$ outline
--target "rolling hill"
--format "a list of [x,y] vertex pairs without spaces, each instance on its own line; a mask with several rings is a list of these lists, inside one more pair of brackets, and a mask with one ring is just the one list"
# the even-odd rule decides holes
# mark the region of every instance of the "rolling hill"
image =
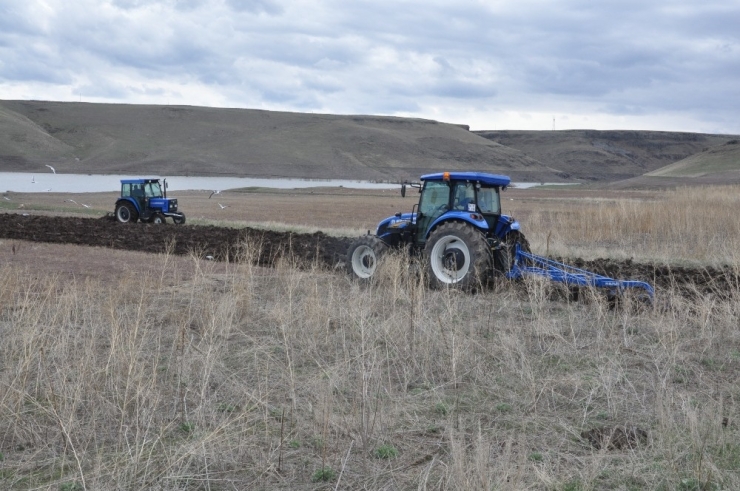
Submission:
[[736,138],[719,145],[707,149],[652,172],[645,174],[652,177],[681,177],[734,176],[736,180],[740,177],[740,141]]
[[426,172],[448,170],[476,170],[507,174],[520,181],[561,181],[565,178],[517,150],[503,146],[472,133],[462,126],[418,119],[366,116],[344,116],[181,106],[159,106],[28,101],[0,101],[0,171],[42,171],[47,162],[63,173],[156,173],[162,175],[217,175],[267,177],[334,178],[372,180],[393,180],[415,178]]
[[615,130],[611,131],[579,130],[562,130],[558,131],[479,131],[475,133],[508,147],[513,148],[547,165],[555,171],[568,175],[571,179],[587,181],[616,181],[639,176],[651,172],[717,145],[721,145],[738,137],[729,135],[717,135],[693,133]]
[[652,183],[672,183],[671,179],[697,178],[708,179],[715,175],[740,183],[740,173],[734,169],[737,136],[671,132],[570,130],[562,131],[469,131],[466,126],[419,119],[376,116],[349,116],[222,108],[31,101],[0,101],[0,171],[33,172],[46,171],[45,164],[53,165],[60,173],[191,175],[354,179],[388,181],[417,178],[422,173],[447,170],[474,170],[506,174],[518,181],[609,183],[646,179]]

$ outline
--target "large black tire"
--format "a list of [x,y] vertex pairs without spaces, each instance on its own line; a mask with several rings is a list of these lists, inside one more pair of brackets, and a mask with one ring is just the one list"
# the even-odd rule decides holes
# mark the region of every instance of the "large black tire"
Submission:
[[123,201],[117,205],[115,212],[115,216],[117,221],[121,223],[134,223],[138,220],[139,216],[136,210],[133,205],[127,202]]
[[173,221],[174,223],[179,225],[181,224],[185,224],[186,218],[184,213],[181,213],[178,217],[178,215],[173,216]]
[[526,238],[520,231],[515,230],[509,232],[504,238],[501,248],[496,251],[494,255],[495,261],[494,261],[496,273],[507,274],[514,264],[515,247],[517,243],[520,245],[520,249],[524,252],[530,253],[531,252],[528,240]]
[[351,244],[347,252],[346,262],[348,271],[355,277],[360,280],[366,281],[372,278],[382,257],[387,251],[387,244],[377,237],[370,235],[361,236]]
[[453,286],[464,289],[472,289],[486,283],[492,266],[492,257],[490,249],[484,236],[481,232],[472,226],[461,222],[446,222],[437,227],[430,235],[426,243],[424,253],[427,260],[427,271],[432,287],[440,287]]

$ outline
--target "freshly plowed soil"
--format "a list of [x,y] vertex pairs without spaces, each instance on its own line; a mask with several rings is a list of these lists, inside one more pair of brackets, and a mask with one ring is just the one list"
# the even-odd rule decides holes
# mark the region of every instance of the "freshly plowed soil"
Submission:
[[[353,239],[332,237],[320,232],[305,234],[244,228],[240,229],[210,226],[134,224],[120,224],[109,218],[98,219],[9,214],[0,214],[0,238],[39,242],[73,244],[155,253],[171,252],[179,255],[196,254],[201,257],[212,256],[217,260],[243,260],[245,250],[252,251],[251,260],[262,266],[272,266],[280,259],[288,259],[300,266],[315,264],[332,268],[342,264],[347,248]],[[740,290],[740,276],[733,268],[690,268],[620,261],[610,259],[584,260],[577,258],[559,258],[564,262],[580,268],[615,278],[647,281],[657,289],[677,288],[686,294],[709,293],[725,296]]]
[[294,260],[300,265],[315,263],[334,267],[343,257],[352,239],[331,237],[319,232],[312,234],[303,234],[246,228],[242,229],[208,226],[175,225],[171,224],[159,225],[142,223],[121,224],[107,217],[99,219],[11,214],[0,214],[0,238],[53,243],[75,244],[156,253],[169,252],[180,255],[195,253],[201,257],[211,256],[215,259],[238,261],[248,251],[257,256],[254,261],[259,265],[271,266],[280,258]]

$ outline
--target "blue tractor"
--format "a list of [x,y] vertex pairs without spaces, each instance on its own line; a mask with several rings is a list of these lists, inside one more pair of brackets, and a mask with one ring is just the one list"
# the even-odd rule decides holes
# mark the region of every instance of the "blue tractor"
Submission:
[[115,219],[121,223],[134,223],[138,221],[160,224],[166,223],[166,217],[172,217],[174,224],[185,224],[185,213],[178,211],[177,199],[166,197],[167,183],[165,179],[161,185],[159,179],[153,178],[150,179],[127,179],[121,180],[121,194],[115,204]]
[[348,268],[357,278],[367,280],[375,274],[378,262],[389,248],[407,249],[413,257],[423,257],[428,277],[434,287],[454,286],[466,289],[474,288],[487,282],[494,274],[513,280],[527,276],[539,276],[567,285],[577,299],[577,288],[594,287],[606,289],[609,297],[617,298],[628,289],[637,290],[639,299],[652,301],[654,293],[652,286],[642,281],[618,280],[580,269],[531,253],[528,242],[522,233],[518,222],[501,211],[500,192],[510,185],[510,177],[478,172],[445,172],[421,176],[421,183],[404,183],[400,191],[404,197],[408,185],[420,189],[420,199],[410,213],[399,213],[380,222],[374,235],[368,234],[357,239],[350,246],[347,253]]
[[369,234],[355,240],[348,250],[347,257],[348,269],[358,278],[367,279],[372,277],[381,256],[390,248],[407,248],[412,256],[424,257],[428,275],[434,286],[454,285],[464,288],[472,288],[489,278],[492,272],[508,273],[512,267],[517,248],[528,251],[529,246],[516,220],[501,213],[500,191],[510,185],[510,177],[479,172],[445,172],[421,176],[421,183],[404,183],[401,190],[403,197],[408,186],[420,189],[420,199],[411,213],[399,213],[380,222],[374,235]]

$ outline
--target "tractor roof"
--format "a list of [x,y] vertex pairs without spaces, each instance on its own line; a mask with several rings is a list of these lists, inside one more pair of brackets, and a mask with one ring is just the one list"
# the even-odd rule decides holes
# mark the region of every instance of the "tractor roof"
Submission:
[[421,176],[421,181],[439,181],[443,180],[445,174],[449,174],[449,179],[452,180],[478,181],[482,184],[505,187],[509,185],[511,181],[508,176],[478,172],[454,172],[429,174]]
[[123,184],[142,184],[154,182],[159,182],[159,178],[142,178],[138,179],[122,179],[121,182]]

